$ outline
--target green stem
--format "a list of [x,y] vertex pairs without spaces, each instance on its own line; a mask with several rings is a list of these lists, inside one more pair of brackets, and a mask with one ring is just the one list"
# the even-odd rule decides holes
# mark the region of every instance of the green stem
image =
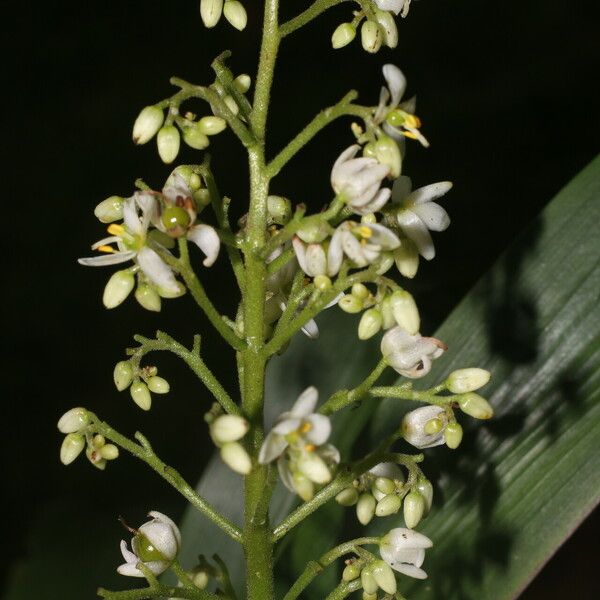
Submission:
[[374,387],[369,390],[369,394],[374,397],[391,398],[421,402],[442,406],[448,406],[454,402],[454,396],[439,396],[436,394],[446,388],[444,385],[438,386],[429,390],[420,391],[412,390],[409,384],[394,386],[384,386]]
[[364,537],[348,541],[330,550],[316,561],[310,561],[303,572],[284,597],[283,600],[296,600],[308,585],[326,568],[343,555],[354,552],[357,546],[368,545],[373,544],[378,545],[380,540],[378,537]]
[[282,38],[285,37],[313,20],[328,9],[341,3],[348,0],[315,0],[315,2],[308,8],[297,16],[282,24],[279,31]]
[[160,585],[156,587],[150,587],[142,589],[135,589],[115,592],[100,588],[97,591],[98,596],[107,600],[142,600],[154,598],[180,598],[190,600],[219,600],[219,597],[207,591],[197,588],[169,587]]
[[325,600],[342,600],[346,598],[355,591],[362,589],[362,584],[360,578],[350,582],[342,582],[327,596]]
[[175,469],[167,465],[159,459],[143,436],[138,436],[142,441],[142,445],[137,444],[114,429],[107,423],[102,421],[93,413],[88,411],[91,422],[89,427],[96,433],[100,434],[148,465],[177,490],[199,511],[221,528],[224,532],[237,542],[241,542],[242,534],[238,527],[221,514],[194,490]]

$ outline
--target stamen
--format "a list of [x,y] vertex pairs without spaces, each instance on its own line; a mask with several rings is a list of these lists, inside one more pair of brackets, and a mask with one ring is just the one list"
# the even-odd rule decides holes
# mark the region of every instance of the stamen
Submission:
[[306,444],[304,448],[305,448],[306,451],[310,452],[314,452],[316,448],[317,447],[313,444]]
[[116,253],[116,250],[112,247],[108,245],[102,245],[97,248],[98,251],[106,253]]
[[359,234],[364,238],[368,239],[372,237],[373,233],[372,229],[370,227],[366,226],[360,226],[358,229]]
[[125,228],[121,225],[116,224],[112,223],[107,229],[108,233],[112,234],[110,235],[120,236],[125,232]]
[[301,425],[300,429],[300,433],[304,434],[310,431],[313,427],[313,425],[309,422],[305,422]]

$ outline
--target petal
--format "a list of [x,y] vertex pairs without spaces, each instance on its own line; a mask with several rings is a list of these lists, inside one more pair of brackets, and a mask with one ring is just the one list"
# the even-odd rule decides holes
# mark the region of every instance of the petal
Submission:
[[338,227],[335,231],[332,237],[329,245],[327,258],[328,264],[328,275],[331,277],[336,275],[341,267],[343,260],[343,256],[342,237],[343,229]]
[[392,98],[391,108],[395,108],[399,103],[406,89],[406,78],[399,68],[392,64],[387,64],[383,66],[382,71]]
[[394,182],[392,190],[392,197],[394,202],[400,202],[411,193],[412,187],[412,181],[410,177],[404,176],[399,176]]
[[392,231],[383,225],[376,223],[365,225],[372,231],[372,235],[369,239],[369,244],[375,244],[379,246],[384,250],[392,250],[400,246],[400,241],[397,235]]
[[383,356],[386,356],[400,350],[413,346],[419,338],[411,335],[401,327],[397,326],[389,330],[382,338],[380,348]]
[[302,452],[302,453],[297,463],[298,470],[306,477],[313,482],[319,484],[325,484],[331,481],[331,474],[324,460],[315,452]]
[[176,555],[178,551],[178,542],[173,529],[171,525],[165,522],[158,520],[153,520],[139,527],[139,531],[145,535],[151,543],[162,555],[166,560],[172,560]]
[[434,231],[444,231],[450,224],[450,219],[448,214],[444,208],[435,202],[426,202],[426,203],[414,205],[411,210],[422,220],[429,230]]
[[302,332],[310,339],[313,340],[317,339],[319,336],[319,329],[314,319],[310,319],[305,325],[301,327]]
[[120,544],[120,548],[122,555],[124,559],[127,563],[137,563],[139,559],[133,552],[128,549],[127,544],[125,540],[121,540]]
[[291,415],[298,418],[305,418],[314,413],[318,400],[318,391],[316,387],[310,386],[301,393],[294,404],[291,410]]
[[135,197],[130,197],[125,200],[123,207],[123,222],[128,231],[133,234],[140,235],[143,233],[141,222],[138,215]]
[[317,449],[318,454],[324,461],[330,465],[339,464],[341,459],[341,456],[339,451],[336,447],[331,444],[326,444]]
[[277,466],[280,478],[285,487],[292,493],[296,493],[292,477],[289,466],[289,462],[284,454],[278,458]]
[[453,186],[452,182],[448,181],[443,181],[432,184],[416,189],[407,196],[406,201],[408,205],[421,204],[437,199],[446,194]]
[[435,256],[435,250],[431,236],[423,221],[411,210],[406,209],[398,212],[397,217],[397,221],[404,232],[415,244],[420,253],[426,260],[432,260]]
[[260,464],[267,464],[273,461],[283,453],[288,444],[284,437],[271,431],[265,439],[261,447],[258,460]]
[[117,567],[117,572],[122,575],[126,576],[135,577],[144,577],[143,573],[136,568],[137,560],[136,558],[136,563],[125,563]]
[[186,238],[195,243],[206,256],[206,258],[203,262],[204,266],[209,267],[215,262],[218,256],[220,248],[220,239],[215,229],[208,225],[200,224],[189,228]]
[[404,476],[402,471],[398,465],[394,463],[390,462],[378,463],[375,467],[374,467],[369,470],[369,472],[377,477],[383,477],[391,479],[397,479],[404,480]]
[[373,198],[365,205],[361,207],[352,207],[357,214],[364,215],[376,212],[382,209],[386,204],[390,198],[391,194],[391,190],[388,188],[381,188]]
[[[380,10],[388,11],[393,12],[396,16],[403,7],[406,1],[409,5],[411,0],[375,0],[377,5]],[[392,64],[388,66],[393,66]]]
[[129,251],[125,252],[117,252],[93,257],[79,258],[78,263],[85,266],[106,266],[118,264],[126,262],[132,259],[137,254],[133,251]]
[[[406,528],[393,528],[386,536],[386,542],[398,549],[401,548],[418,548],[425,549],[433,547],[433,542],[426,536],[414,530]],[[419,566],[423,563],[420,561]]]
[[298,262],[303,272],[308,275],[308,268],[306,260],[306,247],[304,243],[298,236],[294,236],[292,243],[295,254]]
[[146,232],[151,222],[156,221],[158,216],[158,203],[154,194],[147,192],[135,192],[134,197],[137,204],[140,208],[142,212],[142,218],[140,221],[140,225],[143,232]]
[[311,424],[311,429],[303,437],[310,443],[319,446],[325,443],[331,434],[331,424],[330,420],[327,416],[315,413],[313,413],[306,418],[306,421]]
[[390,563],[390,566],[395,570],[407,576],[417,579],[427,579],[427,573],[423,570],[413,565],[404,563]]
[[325,274],[327,266],[327,261],[325,252],[323,248],[320,244],[309,244],[306,250],[306,263],[308,270],[305,272],[312,277]]
[[148,516],[166,523],[171,526],[176,537],[179,545],[181,545],[181,535],[179,529],[176,524],[171,518],[164,514],[158,511],[149,511]]
[[160,257],[155,251],[147,247],[143,247],[137,254],[137,260],[143,272],[156,286],[165,290],[171,293],[178,293],[180,288],[171,269]]
[[388,105],[387,104],[390,97],[390,93],[388,89],[384,86],[380,89],[380,94],[378,106],[373,118],[374,118],[375,123],[379,124],[383,121],[389,111]]
[[345,231],[342,234],[342,246],[345,253],[358,267],[365,267],[368,263],[363,254],[362,247],[360,243],[352,233]]
[[274,426],[271,431],[277,434],[284,436],[300,428],[302,421],[303,420],[299,417],[292,416],[291,412],[285,412],[280,416],[277,422]]
[[92,250],[95,250],[101,246],[108,245],[114,243],[120,242],[120,238],[117,236],[110,236],[105,238],[104,238],[94,243],[91,247]]

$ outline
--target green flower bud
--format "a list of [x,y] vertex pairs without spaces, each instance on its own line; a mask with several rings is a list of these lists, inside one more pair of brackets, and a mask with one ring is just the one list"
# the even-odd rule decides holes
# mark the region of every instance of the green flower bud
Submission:
[[343,571],[342,576],[342,580],[346,582],[352,581],[356,579],[360,576],[362,568],[355,560],[346,565]]
[[165,394],[169,392],[170,386],[167,380],[161,377],[157,376],[151,376],[146,383],[150,392],[160,394]]
[[201,589],[205,589],[209,582],[209,576],[205,570],[198,570],[200,571],[190,573],[190,577],[195,586]]
[[95,207],[94,212],[95,216],[103,223],[111,223],[123,219],[123,210],[124,198],[117,196],[111,196],[101,202]]
[[377,10],[375,16],[383,32],[383,43],[390,48],[395,48],[398,43],[398,30],[394,18],[389,11]]
[[381,328],[383,320],[381,312],[378,308],[371,308],[364,312],[359,323],[358,330],[358,337],[362,340],[366,340],[377,334]]
[[335,30],[331,39],[333,49],[338,49],[343,47],[347,45],[352,42],[356,35],[356,30],[355,26],[351,23],[341,23]]
[[102,448],[106,443],[106,440],[104,436],[100,434],[97,434],[93,436],[91,444],[92,444],[93,448],[93,449],[98,450]]
[[119,450],[117,446],[113,444],[104,444],[99,450],[101,457],[106,460],[113,460],[119,457]]
[[126,299],[133,289],[135,282],[134,277],[130,270],[126,269],[126,270],[117,271],[110,277],[105,287],[103,294],[103,304],[108,309],[112,309],[118,306]]
[[164,121],[164,114],[162,110],[155,106],[146,106],[139,114],[134,124],[132,137],[135,144],[145,144],[159,131]]
[[408,528],[413,529],[419,523],[423,516],[425,509],[425,501],[422,495],[416,490],[411,490],[404,499],[403,511],[405,523]]
[[373,483],[370,488],[370,492],[373,496],[377,502],[381,501],[387,494],[379,490],[376,486],[374,482]]
[[345,506],[351,506],[356,504],[359,495],[357,489],[352,486],[346,488],[340,492],[336,495],[335,499],[340,505]]
[[352,295],[361,300],[365,300],[369,297],[370,293],[369,289],[365,285],[361,283],[353,284],[351,291]]
[[388,136],[382,136],[374,145],[374,154],[379,163],[388,166],[390,169],[389,177],[396,179],[401,174],[402,159],[397,142]]
[[191,173],[188,184],[191,190],[195,191],[199,190],[202,186],[202,181],[200,177],[197,173]]
[[96,450],[91,446],[86,447],[86,456],[91,464],[100,470],[104,470],[106,466],[106,459],[102,458],[98,450]]
[[332,283],[330,278],[325,275],[317,275],[314,279],[314,284],[316,289],[322,292],[326,291],[332,287]]
[[377,503],[375,511],[376,516],[381,517],[389,516],[398,512],[402,504],[402,501],[398,495],[392,493],[384,497]]
[[251,460],[247,452],[239,442],[228,442],[223,445],[220,450],[220,454],[223,461],[234,471],[243,475],[250,473],[252,466]]
[[211,202],[210,193],[207,189],[202,188],[195,191],[192,196],[197,205],[201,208],[208,206]]
[[422,477],[420,477],[417,482],[416,488],[422,496],[425,502],[424,516],[427,516],[432,507],[433,495],[433,487],[430,481]]
[[377,489],[385,494],[391,494],[396,490],[396,486],[393,480],[386,477],[379,477],[375,480],[374,484]]
[[182,131],[184,142],[191,147],[198,150],[202,150],[208,147],[210,143],[208,138],[199,125],[199,123],[196,123],[190,126],[183,127]]
[[330,234],[332,230],[328,223],[321,221],[308,221],[301,224],[296,233],[302,241],[308,244],[315,243],[319,243],[325,240]]
[[85,446],[85,437],[76,433],[70,433],[64,437],[60,450],[60,460],[65,466],[71,464],[82,452]]
[[380,48],[382,44],[383,38],[382,32],[379,24],[373,21],[365,21],[361,28],[361,42],[364,50],[370,53],[376,53]]
[[205,27],[210,28],[214,27],[220,20],[223,9],[223,0],[201,0],[200,5],[200,14]]
[[342,297],[338,302],[338,306],[345,312],[352,314],[360,312],[363,308],[363,302],[351,294],[347,294]]
[[130,393],[133,400],[141,409],[147,411],[150,409],[152,400],[150,392],[147,386],[143,381],[137,380],[131,385],[130,389]]
[[234,87],[242,94],[246,93],[249,89],[251,85],[251,77],[246,74],[241,74],[235,78],[233,82]]
[[455,422],[447,425],[444,432],[444,438],[447,446],[451,449],[456,449],[460,444],[462,440],[463,435],[463,431],[462,427],[459,423]]
[[223,9],[223,14],[232,26],[241,31],[247,26],[247,14],[243,5],[237,0],[226,0]]
[[135,298],[141,306],[147,310],[155,312],[160,312],[161,308],[161,298],[157,291],[149,285],[141,282],[137,287],[135,293]]
[[390,301],[395,321],[401,327],[407,331],[411,335],[418,333],[420,326],[420,319],[419,312],[413,297],[409,292],[403,290],[401,291],[395,291],[391,296]]
[[359,498],[356,507],[357,518],[362,525],[367,525],[372,519],[375,513],[376,501],[374,497],[369,493],[362,493]]
[[368,142],[363,148],[363,156],[365,157],[372,158],[376,158],[375,146],[375,142]]
[[475,391],[488,383],[492,374],[486,370],[478,368],[466,368],[454,371],[449,375],[446,381],[446,385],[449,391],[456,394],[462,394]]
[[392,569],[384,560],[380,560],[372,564],[372,574],[377,584],[382,590],[388,594],[395,594],[397,590],[397,583]]
[[157,288],[159,295],[163,298],[171,299],[179,297],[185,294],[186,290],[185,286],[180,282],[176,282],[178,287],[177,291],[169,290],[162,288]]
[[427,421],[424,426],[424,432],[428,435],[433,435],[438,433],[442,430],[443,426],[442,420],[436,417]]
[[368,565],[362,569],[361,574],[361,581],[364,592],[368,594],[372,594],[376,593],[378,589],[378,585],[373,574],[373,570],[371,565]]
[[71,409],[62,415],[57,424],[58,430],[62,433],[66,434],[75,433],[81,431],[88,425],[90,421],[88,413],[86,409],[79,407]]
[[414,278],[418,269],[419,261],[419,253],[413,241],[406,238],[401,240],[401,246],[393,251],[393,254],[397,269],[403,276],[410,279]]
[[169,164],[173,162],[179,153],[180,145],[180,135],[178,129],[173,125],[164,125],[159,131],[157,137],[157,145],[159,156],[164,163]]
[[216,418],[210,425],[210,431],[212,438],[217,444],[221,444],[240,440],[249,431],[249,423],[243,418],[237,415],[223,415]]
[[113,379],[116,387],[118,391],[122,391],[131,385],[134,376],[132,364],[128,361],[120,361],[115,365],[113,373]]
[[473,392],[471,392],[455,397],[460,407],[463,412],[473,417],[473,418],[485,420],[492,418],[494,412],[492,407],[486,399]]
[[274,223],[282,225],[287,223],[291,219],[292,206],[290,200],[280,196],[270,195],[267,199],[267,208],[269,216]]
[[294,489],[298,495],[303,501],[307,502],[311,500],[314,496],[314,486],[313,482],[300,472],[295,472],[292,476],[292,484]]
[[198,122],[198,128],[204,135],[209,136],[215,135],[221,133],[225,129],[227,125],[226,121],[222,118],[217,116],[203,116]]
[[396,325],[393,308],[391,300],[391,296],[386,296],[380,303],[379,305],[382,317],[382,325],[385,330],[390,329]]

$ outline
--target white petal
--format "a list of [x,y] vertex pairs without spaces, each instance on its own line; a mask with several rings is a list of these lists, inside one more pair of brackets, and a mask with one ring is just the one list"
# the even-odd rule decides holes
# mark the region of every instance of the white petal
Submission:
[[412,187],[412,182],[410,177],[404,176],[399,176],[394,182],[392,190],[392,197],[395,202],[400,202],[411,193]]
[[444,231],[450,224],[450,219],[448,214],[442,206],[434,202],[426,202],[426,203],[414,205],[411,210],[422,220],[429,230],[434,231]]
[[390,97],[390,93],[388,89],[384,86],[380,89],[380,94],[378,106],[373,118],[374,118],[375,123],[380,124],[386,116],[390,109],[389,109],[387,104]]
[[387,64],[382,67],[383,74],[391,94],[392,101],[392,105],[390,108],[395,107],[398,105],[406,89],[406,79],[401,70],[393,64]]
[[299,418],[305,418],[314,413],[318,400],[318,391],[315,386],[310,386],[301,393],[292,407],[291,412],[292,416]]
[[178,551],[178,542],[173,529],[168,523],[157,520],[153,520],[141,526],[138,530],[144,534],[155,548],[168,560],[172,560],[176,555]]
[[391,479],[397,479],[404,480],[404,476],[402,471],[398,465],[394,463],[390,462],[378,463],[375,467],[374,467],[369,470],[369,472],[377,477],[383,477]]
[[410,193],[406,199],[406,203],[409,205],[416,204],[422,204],[436,199],[446,194],[453,186],[452,182],[448,181],[444,181],[428,185],[417,189]]
[[375,244],[379,246],[384,250],[392,250],[400,246],[400,241],[397,235],[385,226],[376,223],[365,225],[372,231],[372,235],[369,239],[369,244]]
[[390,563],[390,566],[395,570],[407,576],[417,579],[427,579],[427,573],[423,570],[415,566],[410,564],[400,563]]
[[284,451],[288,444],[284,437],[271,431],[265,439],[261,447],[258,460],[260,464],[268,464],[281,455]]
[[303,452],[298,460],[297,466],[299,471],[311,481],[318,484],[327,484],[331,479],[331,474],[327,466],[322,458],[314,452]]
[[388,188],[381,188],[377,193],[372,199],[372,200],[365,205],[361,207],[352,207],[357,214],[364,215],[376,212],[383,208],[386,204],[390,198],[391,194],[391,190]]
[[126,262],[132,259],[137,254],[133,251],[129,251],[125,252],[120,252],[105,254],[100,256],[81,258],[78,259],[78,263],[85,266],[106,266],[118,264]]
[[305,325],[301,327],[302,332],[310,339],[313,340],[318,339],[319,335],[319,329],[314,319],[310,319]]
[[416,245],[420,255],[427,260],[432,260],[435,256],[435,250],[431,236],[423,221],[411,210],[406,209],[398,212],[397,217],[398,222],[404,232]]
[[[377,5],[380,10],[389,11],[393,12],[396,16],[399,13],[406,1],[410,4],[410,0],[375,0]],[[392,64],[388,66],[393,66]]]
[[[404,548],[417,548],[426,549],[433,546],[433,542],[426,536],[414,530],[406,528],[393,528],[386,536],[386,541],[397,549]],[[423,563],[421,562],[419,566]]]
[[353,196],[349,201],[349,206],[356,212],[360,213],[358,209],[363,208],[371,203],[380,189],[381,181],[378,181],[369,187],[363,190],[358,190],[356,195]]
[[286,412],[280,415],[279,419],[272,429],[272,432],[284,436],[300,428],[302,422],[302,418],[300,417],[293,416],[291,412]]
[[358,267],[363,267],[368,264],[363,254],[362,247],[360,243],[352,233],[345,231],[342,234],[342,246],[345,253]]
[[189,228],[186,238],[195,243],[206,256],[206,258],[203,262],[204,266],[209,267],[215,262],[218,256],[220,248],[220,239],[215,229],[209,225],[199,224]]
[[296,255],[297,260],[303,272],[308,275],[308,266],[306,260],[306,247],[304,243],[298,236],[294,236],[292,243],[294,251]]
[[135,577],[144,577],[143,573],[136,568],[137,560],[136,563],[125,563],[121,565],[117,568],[117,572],[122,575],[126,576]]
[[181,545],[181,534],[175,522],[169,517],[163,513],[156,511],[149,511],[148,516],[166,523],[172,527],[174,533],[176,538],[179,545]]
[[320,244],[309,244],[306,250],[306,256],[307,274],[312,277],[325,274],[327,266],[327,261],[324,249]]
[[413,346],[418,338],[409,334],[406,330],[398,326],[396,326],[389,330],[382,338],[380,347],[383,355],[386,356],[392,353],[407,347]]
[[115,243],[120,241],[120,238],[117,236],[111,236],[104,238],[94,243],[91,247],[92,250],[95,250],[101,246],[110,244]]
[[158,212],[158,203],[154,194],[147,192],[135,192],[134,197],[137,204],[140,208],[142,212],[142,217],[140,221],[141,230],[145,233],[147,230],[150,223],[157,220]]
[[335,231],[332,237],[329,245],[327,258],[328,264],[328,275],[331,277],[336,275],[341,267],[343,259],[342,235],[343,231],[339,226]]
[[319,446],[325,443],[331,434],[331,424],[330,420],[327,416],[315,413],[313,413],[307,417],[306,421],[312,425],[311,429],[303,437],[310,443]]
[[341,457],[339,450],[331,444],[326,444],[317,449],[319,456],[327,463],[331,465],[340,463]]
[[142,225],[137,210],[137,205],[134,197],[130,197],[125,200],[123,207],[123,220],[125,226],[130,233],[137,235],[143,235]]
[[158,287],[172,293],[178,293],[180,288],[171,269],[160,257],[155,251],[147,247],[143,247],[137,254],[137,260],[144,274]]
[[127,563],[137,563],[139,559],[133,552],[128,549],[127,544],[125,540],[121,540],[120,544],[120,548],[122,555],[124,559]]
[[289,462],[285,456],[286,455],[281,455],[277,462],[277,466],[280,478],[285,487],[292,493],[296,493],[295,486],[294,488],[292,476],[290,471]]

